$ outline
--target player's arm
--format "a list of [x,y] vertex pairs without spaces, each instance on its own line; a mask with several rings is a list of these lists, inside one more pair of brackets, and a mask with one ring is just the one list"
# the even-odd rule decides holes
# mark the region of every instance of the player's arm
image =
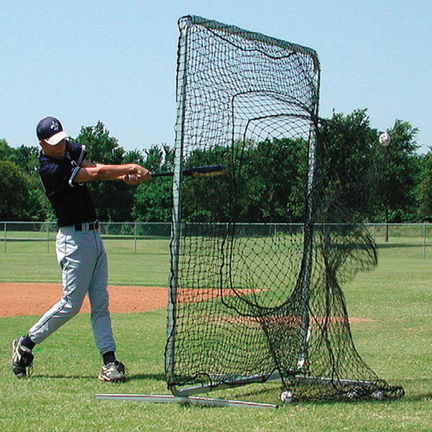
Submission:
[[80,168],[74,178],[73,183],[80,183],[94,181],[119,180],[123,180],[130,184],[136,184],[150,180],[151,176],[148,170],[137,164],[108,165],[92,162],[86,159],[82,163]]

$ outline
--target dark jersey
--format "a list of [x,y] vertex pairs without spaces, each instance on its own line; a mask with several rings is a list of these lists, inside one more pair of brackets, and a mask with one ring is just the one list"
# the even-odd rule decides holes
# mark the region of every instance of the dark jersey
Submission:
[[40,176],[44,186],[46,195],[51,203],[57,218],[57,222],[59,227],[69,226],[87,222],[94,222],[97,218],[96,214],[88,189],[85,184],[75,184],[74,179],[86,155],[85,147],[69,141],[66,141],[65,157],[61,160],[51,158],[41,153],[39,158],[40,166]]

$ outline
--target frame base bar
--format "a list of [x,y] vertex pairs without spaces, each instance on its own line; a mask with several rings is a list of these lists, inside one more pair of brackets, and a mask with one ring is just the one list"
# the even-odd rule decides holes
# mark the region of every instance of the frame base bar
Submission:
[[[331,378],[300,375],[296,375],[293,373],[286,372],[282,374],[276,371],[268,375],[257,375],[232,377],[224,376],[213,376],[213,378],[217,378],[221,381],[214,384],[204,385],[180,389],[175,389],[174,393],[179,397],[189,397],[190,395],[223,389],[254,383],[260,383],[268,381],[282,380],[283,377],[289,382],[302,382],[307,384],[316,383],[324,385],[332,385],[336,382],[348,386],[370,387],[374,386],[375,382],[369,381],[342,379],[336,380]],[[226,378],[225,382],[220,378]]]
[[267,408],[274,409],[278,408],[278,405],[254,402],[219,399],[194,397],[181,397],[170,395],[150,395],[128,394],[96,394],[94,398],[101,400],[122,400],[158,403],[184,403],[198,405],[217,407],[237,407],[260,408]]

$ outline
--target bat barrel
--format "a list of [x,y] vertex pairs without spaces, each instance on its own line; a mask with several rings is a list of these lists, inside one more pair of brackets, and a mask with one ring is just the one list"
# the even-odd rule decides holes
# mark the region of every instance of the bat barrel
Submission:
[[[183,176],[202,177],[207,176],[211,176],[222,175],[226,171],[227,167],[226,165],[208,165],[204,166],[200,166],[186,169],[182,172]],[[154,173],[150,173],[152,177],[162,177],[173,176],[173,172]]]

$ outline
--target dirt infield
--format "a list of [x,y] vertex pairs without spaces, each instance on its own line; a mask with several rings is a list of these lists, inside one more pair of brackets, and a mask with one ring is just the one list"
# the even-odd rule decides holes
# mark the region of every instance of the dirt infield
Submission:
[[[62,294],[61,284],[23,283],[0,283],[0,317],[40,315],[45,312],[61,298]],[[167,307],[168,301],[168,288],[156,287],[116,286],[111,285],[107,287],[110,295],[110,312],[115,313],[129,313],[147,311]],[[178,299],[182,302],[200,302],[219,296],[219,289],[197,289],[195,290],[178,291]],[[85,313],[90,313],[90,306],[88,298],[86,297],[80,312]],[[245,288],[241,293],[246,294],[251,291]],[[235,295],[233,291],[230,295]]]
[[[62,291],[61,284],[17,283],[0,283],[0,317],[22,316],[29,315],[41,315],[62,297]],[[139,312],[161,308],[166,308],[168,299],[168,289],[157,287],[139,287],[109,286],[110,300],[110,311],[113,313],[124,313]],[[90,308],[87,296],[80,312],[83,313],[90,313]]]
[[[0,317],[6,317],[36,315],[41,315],[45,312],[61,298],[62,294],[61,284],[23,283],[0,283]],[[158,287],[114,286],[110,285],[108,288],[110,296],[110,312],[115,313],[131,313],[166,308],[168,301],[168,288]],[[179,301],[186,302],[202,301],[218,296],[218,290],[198,290],[183,292],[179,291]],[[368,322],[373,322],[373,319],[361,317],[349,317],[349,323]],[[87,296],[79,313],[90,313],[90,308]],[[249,293],[251,290],[244,289],[243,293]]]

